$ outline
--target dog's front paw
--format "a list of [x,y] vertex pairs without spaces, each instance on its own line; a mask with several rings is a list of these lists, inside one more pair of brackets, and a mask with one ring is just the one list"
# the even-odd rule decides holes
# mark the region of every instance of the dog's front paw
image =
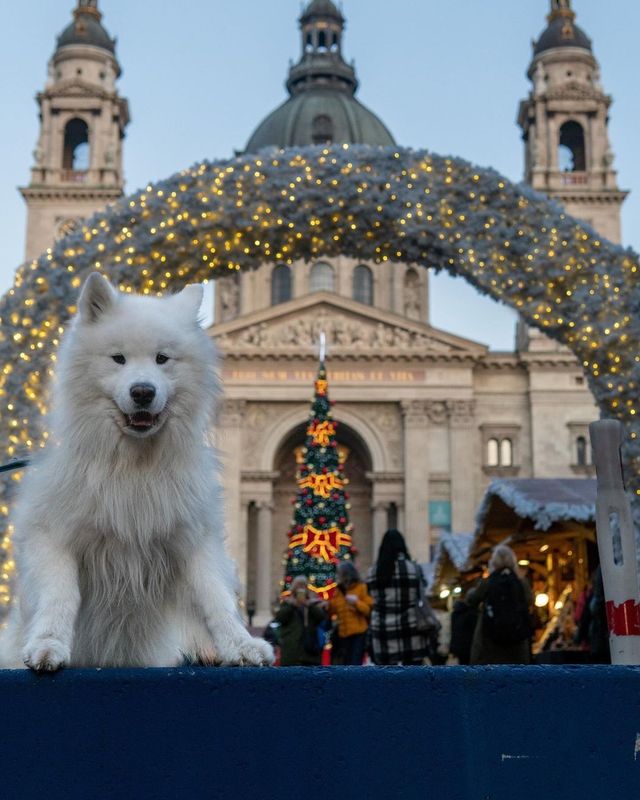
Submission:
[[224,641],[216,643],[217,661],[223,665],[266,666],[272,665],[274,661],[274,655],[273,648],[265,640],[247,635],[236,638],[226,637]]
[[30,668],[37,672],[52,672],[58,670],[68,664],[70,657],[70,648],[66,645],[57,639],[52,637],[36,637],[28,643],[23,652],[23,659],[25,664]]

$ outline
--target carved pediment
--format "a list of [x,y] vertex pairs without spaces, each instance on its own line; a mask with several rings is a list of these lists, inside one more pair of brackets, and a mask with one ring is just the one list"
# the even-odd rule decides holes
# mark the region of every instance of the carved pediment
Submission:
[[366,307],[352,308],[353,303],[338,297],[327,300],[324,294],[322,301],[310,304],[307,298],[280,306],[227,323],[215,326],[211,331],[222,351],[229,354],[269,353],[286,352],[314,353],[317,348],[320,332],[324,332],[332,355],[372,355],[376,353],[462,355],[483,352],[484,347],[393,314]]
[[594,100],[599,101],[608,99],[600,90],[595,87],[583,84],[576,81],[571,81],[559,86],[547,89],[546,96],[548,100]]
[[87,83],[80,80],[74,79],[57,83],[54,87],[47,89],[44,95],[50,98],[72,97],[73,98],[94,98],[107,99],[113,96],[111,93],[96,85]]

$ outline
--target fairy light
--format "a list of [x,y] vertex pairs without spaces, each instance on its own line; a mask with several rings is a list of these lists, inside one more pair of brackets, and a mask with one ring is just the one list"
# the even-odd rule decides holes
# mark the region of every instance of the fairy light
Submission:
[[[493,171],[419,150],[339,145],[268,151],[213,163],[204,162],[145,188],[89,219],[37,259],[19,266],[13,286],[0,301],[0,437],[4,458],[41,447],[45,440],[42,421],[48,410],[47,384],[62,330],[74,311],[79,284],[91,270],[100,270],[125,291],[157,295],[183,285],[281,260],[286,263],[342,255],[365,261],[413,263],[463,276],[481,291],[517,309],[526,321],[572,349],[584,369],[591,389],[605,416],[622,420],[627,430],[623,456],[636,519],[640,517],[640,418],[637,387],[640,380],[639,258],[636,254],[600,239],[590,227],[569,217],[557,204],[525,187],[512,184]],[[0,501],[9,505],[13,479],[5,480]],[[7,594],[6,579],[1,578],[0,599]],[[12,559],[3,547],[5,565]]]

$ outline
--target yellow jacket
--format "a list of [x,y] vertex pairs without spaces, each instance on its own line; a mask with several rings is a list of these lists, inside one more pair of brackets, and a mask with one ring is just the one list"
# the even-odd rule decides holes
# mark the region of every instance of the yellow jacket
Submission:
[[[373,601],[368,592],[366,584],[361,582],[352,586],[344,593],[338,587],[329,602],[329,611],[332,616],[336,614],[338,622],[338,633],[340,637],[346,637],[357,634],[364,633],[368,627]],[[352,605],[346,598],[345,594],[357,595],[358,600]]]

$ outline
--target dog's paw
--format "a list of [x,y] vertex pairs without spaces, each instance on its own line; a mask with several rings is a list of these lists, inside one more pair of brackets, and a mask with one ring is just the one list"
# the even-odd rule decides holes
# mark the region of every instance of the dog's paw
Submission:
[[53,672],[65,666],[69,662],[70,656],[70,648],[59,640],[51,637],[38,637],[33,639],[28,643],[23,652],[23,658],[25,665],[37,672]]
[[224,642],[219,641],[216,648],[217,654],[217,662],[223,665],[238,666],[271,666],[274,661],[273,647],[264,640],[246,635],[238,638],[225,638]]

